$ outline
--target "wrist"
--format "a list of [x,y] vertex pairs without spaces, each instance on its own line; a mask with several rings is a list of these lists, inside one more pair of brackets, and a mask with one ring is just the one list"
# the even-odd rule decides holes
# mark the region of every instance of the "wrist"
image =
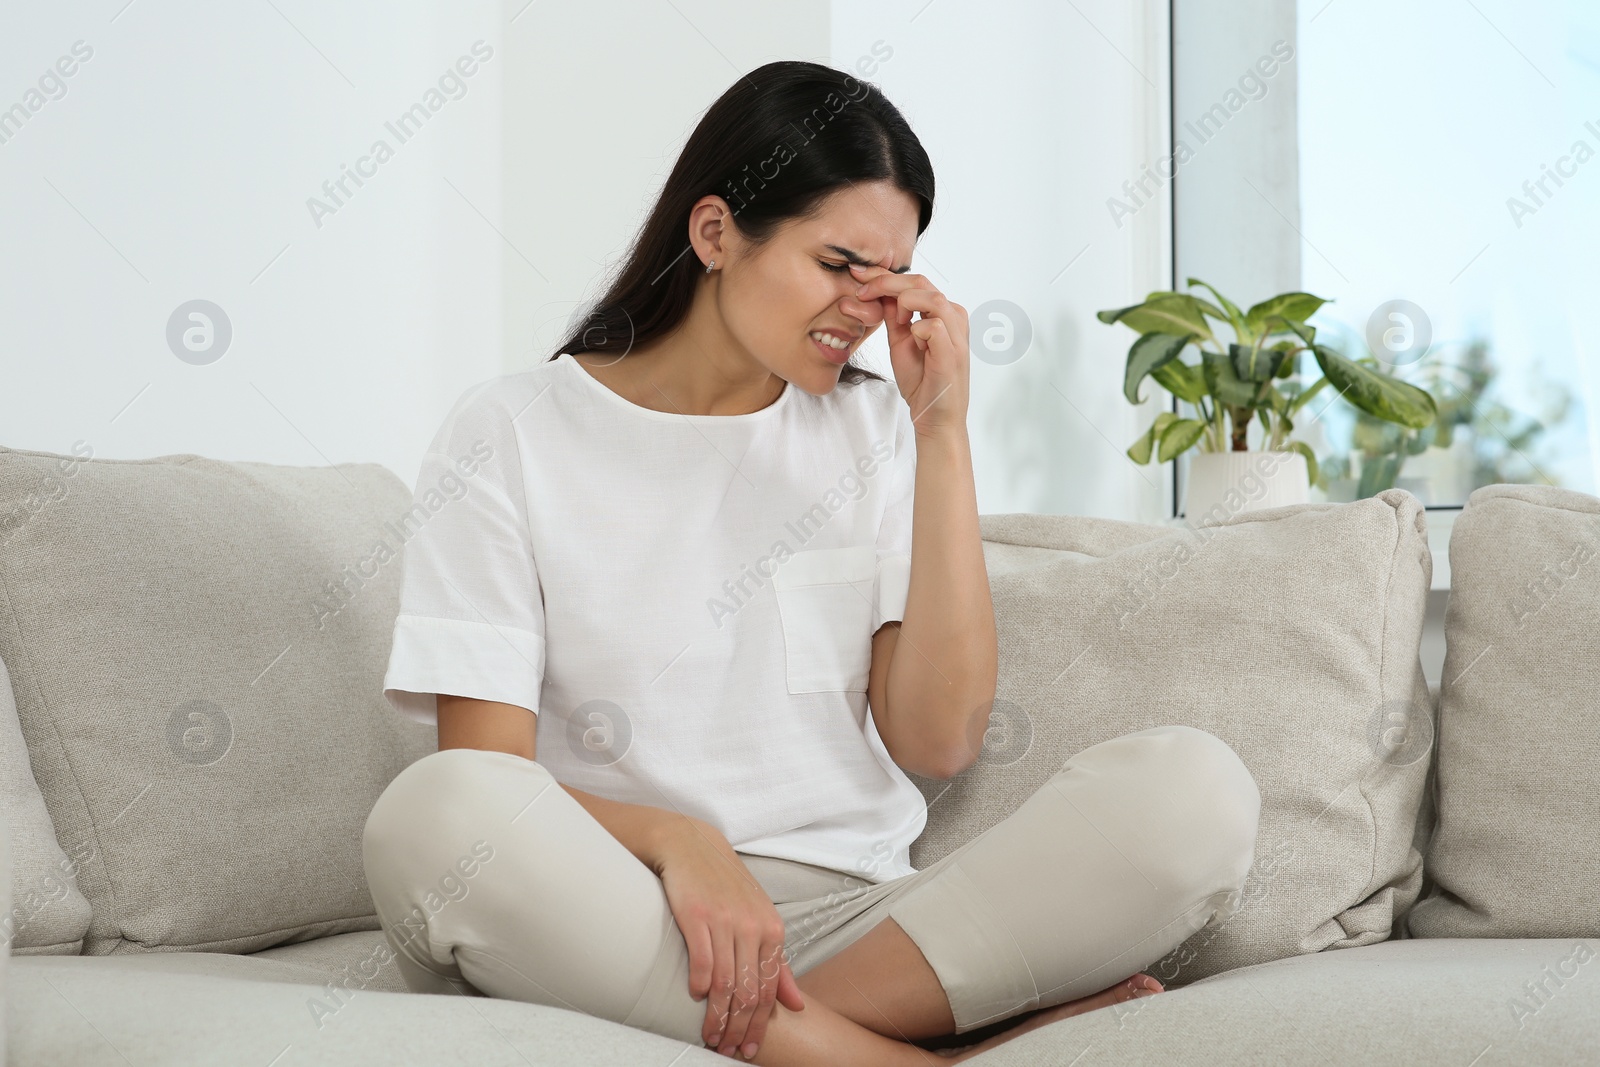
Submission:
[[926,453],[943,452],[957,455],[970,453],[970,439],[967,428],[963,423],[926,429],[918,427],[915,437],[916,447],[919,455]]
[[715,841],[715,835],[706,834],[708,827],[700,825],[701,820],[675,812],[663,810],[661,815],[644,835],[642,854],[638,857],[659,876],[669,861],[686,846],[702,842],[708,838]]

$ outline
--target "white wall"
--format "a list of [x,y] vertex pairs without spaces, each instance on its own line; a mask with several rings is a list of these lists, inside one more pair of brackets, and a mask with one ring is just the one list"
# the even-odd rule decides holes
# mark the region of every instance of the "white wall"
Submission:
[[880,39],[894,50],[872,79],[906,115],[931,155],[938,183],[933,222],[920,243],[911,265],[969,311],[976,355],[978,334],[999,322],[982,314],[985,302],[1002,299],[1021,306],[1032,326],[1032,347],[1016,362],[998,366],[974,357],[971,426],[980,513],[1027,511],[1158,521],[1170,515],[1170,482],[1165,467],[1136,465],[1123,453],[1153,420],[1165,394],[1147,382],[1145,405],[1135,409],[1122,396],[1123,367],[1133,331],[1097,322],[1094,312],[1135,302],[1169,282],[1168,200],[1164,189],[1118,220],[1106,203],[1166,151],[1167,67],[1166,4],[1152,0],[1079,0],[1071,5],[1035,0],[982,4],[946,0],[859,4],[839,0],[833,4],[832,65],[848,68]]
[[[508,30],[496,4],[366,3],[329,5],[300,0],[220,5],[186,0],[139,3],[111,0],[84,5],[9,4],[0,43],[0,109],[23,106],[0,130],[0,445],[66,452],[81,439],[100,457],[133,458],[180,452],[291,464],[377,460],[411,483],[433,428],[463,385],[500,372],[500,240],[487,221],[501,216],[500,89]],[[201,366],[181,361],[167,345],[167,320],[179,305],[197,297],[215,302],[231,321],[232,341],[219,360]],[[425,123],[404,143],[384,127],[427,93],[480,38],[494,54],[456,88],[448,79]],[[306,203],[382,138],[394,151],[370,178],[318,225]],[[78,41],[84,58],[58,86],[47,75]]]
[[[806,58],[850,68],[881,39],[894,53],[871,77],[908,116],[931,153],[940,185],[935,219],[912,264],[973,313],[974,334],[988,328],[983,303],[1004,299],[1022,307],[1034,333],[1027,355],[1006,367],[975,360],[971,419],[981,510],[1080,513],[1153,521],[1166,517],[1171,493],[1164,468],[1135,466],[1122,454],[1158,410],[1157,390],[1141,411],[1121,399],[1122,367],[1131,332],[1098,324],[1092,315],[1168,284],[1166,193],[1117,224],[1107,202],[1165,151],[1165,3],[909,0],[866,5],[818,0],[753,9],[724,0],[527,5],[526,0],[326,6],[299,0],[232,6],[108,1],[87,11],[18,5],[0,45],[0,109],[16,104],[78,40],[93,53],[0,144],[0,324],[0,444],[65,452],[85,440],[99,456],[132,458],[177,452],[295,464],[378,460],[410,483],[433,430],[464,386],[543,359],[628,245],[694,123],[739,73],[776,58]],[[170,351],[165,331],[174,309],[195,297],[216,302],[232,322],[232,344],[216,362],[193,366]],[[493,53],[405,144],[385,129],[480,39]],[[318,227],[306,203],[382,136],[395,154]]]
[[674,0],[671,4],[628,0],[535,4],[518,16],[522,0],[507,0],[511,15],[503,132],[507,197],[503,229],[504,323],[508,372],[521,371],[547,358],[564,338],[568,324],[580,307],[599,293],[646,216],[690,132],[711,104],[744,72],[777,59],[801,59],[828,63],[828,5],[825,0],[758,7],[718,0]]

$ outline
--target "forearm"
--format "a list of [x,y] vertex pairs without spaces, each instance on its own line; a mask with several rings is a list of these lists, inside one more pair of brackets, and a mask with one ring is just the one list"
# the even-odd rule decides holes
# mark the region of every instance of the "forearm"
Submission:
[[[664,856],[690,833],[726,851],[732,851],[725,838],[707,823],[670,810],[617,801],[562,785],[615,839],[659,875]],[[503,752],[533,761],[537,758],[536,716],[530,709],[510,704],[441,693],[436,697],[438,748],[472,748]]]
[[615,838],[630,852],[659,876],[666,858],[685,834],[700,834],[718,848],[728,848],[725,840],[714,828],[695,818],[665,809],[613,800],[562,784],[562,788],[572,796]]
[[983,556],[969,438],[963,430],[918,436],[913,509],[912,559],[906,608],[886,680],[889,731],[885,747],[918,754],[917,761],[959,770],[973,762],[994,696],[997,677],[997,636],[989,582]]

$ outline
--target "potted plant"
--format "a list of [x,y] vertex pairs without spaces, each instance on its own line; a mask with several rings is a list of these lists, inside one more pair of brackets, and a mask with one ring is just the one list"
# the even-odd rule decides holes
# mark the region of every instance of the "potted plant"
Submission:
[[[1126,452],[1136,463],[1165,462],[1199,444],[1190,464],[1185,511],[1192,523],[1222,507],[1225,514],[1307,501],[1307,488],[1317,478],[1316,455],[1306,442],[1289,440],[1296,413],[1329,383],[1363,413],[1418,430],[1436,418],[1436,404],[1429,392],[1377,370],[1374,357],[1352,360],[1315,341],[1317,331],[1305,321],[1327,301],[1306,292],[1285,292],[1242,310],[1208,284],[1190,277],[1187,287],[1203,286],[1217,302],[1192,293],[1153,291],[1140,304],[1097,312],[1102,323],[1127,325],[1139,335],[1128,351],[1123,393],[1131,404],[1143,403],[1137,390],[1147,376],[1196,409],[1199,418],[1186,418],[1165,410]],[[1301,355],[1311,352],[1323,376],[1308,386],[1298,373]],[[1253,470],[1267,488],[1253,500],[1240,490]],[[1258,417],[1263,431],[1260,449],[1249,449],[1248,426]],[[1179,358],[1191,344],[1199,351],[1200,363],[1190,364]],[[1232,340],[1220,338],[1211,323],[1228,326]]]

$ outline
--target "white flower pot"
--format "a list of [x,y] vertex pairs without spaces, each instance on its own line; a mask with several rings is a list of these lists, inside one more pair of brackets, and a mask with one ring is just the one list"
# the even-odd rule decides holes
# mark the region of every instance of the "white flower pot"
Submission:
[[1295,451],[1227,451],[1223,452],[1195,452],[1190,457],[1184,497],[1184,522],[1193,527],[1214,525],[1242,513],[1268,508],[1309,502],[1307,470],[1304,456]]

